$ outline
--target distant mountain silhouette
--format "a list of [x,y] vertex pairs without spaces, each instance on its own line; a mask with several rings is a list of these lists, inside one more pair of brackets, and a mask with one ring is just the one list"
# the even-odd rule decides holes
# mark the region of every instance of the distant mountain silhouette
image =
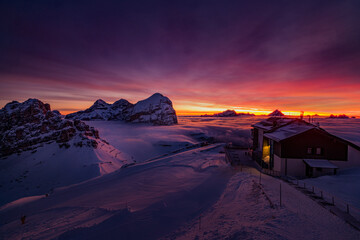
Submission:
[[273,113],[268,114],[268,116],[284,116],[284,114],[279,110],[277,109],[272,112]]
[[244,116],[255,116],[254,114],[246,113],[237,113],[233,110],[226,110],[226,111],[219,113],[218,113],[211,115],[201,115],[201,117],[227,117]]
[[336,115],[331,114],[329,117],[330,118],[335,118],[346,119],[350,118],[350,117],[344,114]]

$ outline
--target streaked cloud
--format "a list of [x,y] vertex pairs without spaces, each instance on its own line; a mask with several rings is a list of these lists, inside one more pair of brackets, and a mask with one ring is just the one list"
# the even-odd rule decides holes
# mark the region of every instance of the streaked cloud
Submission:
[[84,2],[62,1],[3,1],[0,6],[0,105],[15,99],[22,101],[30,97],[39,98],[66,112],[85,108],[98,98],[111,102],[123,97],[134,102],[160,91],[172,99],[179,112],[205,111],[216,111],[229,108],[270,110],[277,108],[287,111],[297,111],[360,114],[360,2],[355,0],[345,1],[280,1],[150,1],[88,1]]

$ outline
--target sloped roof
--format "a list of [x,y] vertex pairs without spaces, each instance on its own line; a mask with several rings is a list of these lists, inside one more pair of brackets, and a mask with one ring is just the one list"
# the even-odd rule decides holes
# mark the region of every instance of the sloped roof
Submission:
[[308,166],[318,168],[322,168],[337,169],[338,167],[329,161],[324,159],[305,159],[303,160]]
[[289,124],[288,125],[282,126],[269,133],[265,133],[264,136],[270,139],[274,140],[278,142],[282,140],[286,139],[304,132],[308,131],[308,130],[316,128],[316,126],[311,124],[306,124],[299,122],[293,122]]
[[267,119],[252,125],[254,127],[263,129],[268,131],[268,130],[285,125],[295,120],[295,119],[290,118],[276,117],[271,117]]
[[312,129],[317,129],[321,132],[329,136],[331,136],[349,145],[359,151],[360,151],[360,146],[356,144],[338,136],[334,135],[319,127],[313,124],[307,122],[301,119],[293,118],[271,117],[267,119],[252,125],[255,128],[260,128],[264,130],[264,136],[268,138],[278,142],[291,137],[305,132]]

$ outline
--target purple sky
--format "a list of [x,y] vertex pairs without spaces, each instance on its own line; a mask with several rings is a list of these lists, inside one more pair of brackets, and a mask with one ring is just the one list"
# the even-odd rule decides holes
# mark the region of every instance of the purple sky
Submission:
[[160,92],[172,99],[176,110],[181,113],[208,111],[218,111],[233,108],[239,111],[245,110],[258,111],[279,108],[286,111],[302,111],[324,113],[344,113],[360,115],[360,0],[318,1],[124,1],[55,1],[12,1],[0,2],[0,107],[12,100],[22,101],[35,96],[65,113],[89,107],[98,97],[110,102],[123,98],[135,102],[156,92]]

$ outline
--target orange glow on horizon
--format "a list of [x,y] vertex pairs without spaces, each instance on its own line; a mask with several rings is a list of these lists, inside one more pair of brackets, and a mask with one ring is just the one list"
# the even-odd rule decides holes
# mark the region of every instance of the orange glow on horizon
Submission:
[[[225,111],[229,109],[234,110],[238,113],[248,113],[253,114],[258,116],[263,115],[267,115],[275,110],[277,107],[269,109],[262,109],[251,107],[247,107],[225,106],[224,105],[218,106],[214,104],[208,103],[200,103],[196,102],[192,103],[180,101],[181,102],[177,102],[173,101],[175,102],[173,106],[178,116],[190,116],[211,115]],[[64,101],[45,101],[46,103],[50,103],[52,110],[58,110],[64,115],[65,115],[86,109],[93,105],[93,101],[77,101],[75,105],[73,101],[66,100]],[[310,115],[329,116],[332,114],[337,115],[341,114],[345,114],[350,117],[354,116],[356,117],[360,117],[360,111],[344,110],[342,111],[325,112],[311,111],[304,111],[304,116]],[[300,116],[301,111],[287,110],[282,110],[280,106],[278,109],[287,116]],[[1,105],[5,106],[8,101],[0,101]]]
[[[210,115],[220,113],[227,110],[228,109],[224,109],[223,111],[183,111],[176,111],[178,116],[191,116]],[[256,111],[236,111],[236,113],[248,113],[253,114],[257,116],[262,116],[270,114],[274,110],[258,110]],[[316,115],[323,116],[321,117],[329,116],[335,113],[327,113],[309,112],[304,112],[304,117],[311,115],[311,116]],[[299,111],[280,111],[286,116],[300,116],[301,112]],[[351,116],[355,116],[357,115],[345,114],[351,117]],[[337,115],[339,114],[334,114]]]

